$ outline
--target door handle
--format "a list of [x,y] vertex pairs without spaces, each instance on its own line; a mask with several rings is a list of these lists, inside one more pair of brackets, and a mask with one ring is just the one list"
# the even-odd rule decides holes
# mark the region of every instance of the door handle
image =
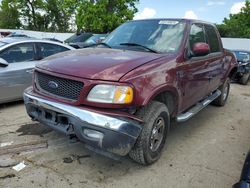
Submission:
[[28,69],[30,70],[26,70],[26,73],[29,73],[31,74],[35,71],[32,69]]

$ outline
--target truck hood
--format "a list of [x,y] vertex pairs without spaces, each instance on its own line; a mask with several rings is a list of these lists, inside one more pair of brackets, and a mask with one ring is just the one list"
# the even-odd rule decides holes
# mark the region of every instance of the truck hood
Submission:
[[162,57],[162,54],[158,54],[143,52],[124,50],[104,48],[86,48],[88,49],[83,49],[64,52],[49,57],[41,61],[37,66],[40,69],[62,74],[74,76],[83,78],[100,80],[119,81],[119,79],[127,73],[136,68],[142,65],[151,61]]

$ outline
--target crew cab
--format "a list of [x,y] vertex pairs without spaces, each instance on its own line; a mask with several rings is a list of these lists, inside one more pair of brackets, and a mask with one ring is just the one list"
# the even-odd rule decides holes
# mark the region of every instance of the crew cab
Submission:
[[230,91],[230,78],[237,69],[235,56],[230,52],[223,49],[221,39],[215,26],[203,21],[183,19],[150,19],[144,20],[129,21],[120,26],[114,31],[101,43],[95,47],[62,53],[49,57],[36,66],[33,77],[33,87],[27,88],[23,94],[27,112],[32,119],[63,133],[71,138],[76,137],[81,141],[85,142],[89,148],[108,156],[124,156],[128,154],[133,159],[139,163],[145,165],[151,164],[158,160],[163,149],[169,130],[171,121],[183,122],[189,119],[209,104],[212,103],[219,106],[225,105]]

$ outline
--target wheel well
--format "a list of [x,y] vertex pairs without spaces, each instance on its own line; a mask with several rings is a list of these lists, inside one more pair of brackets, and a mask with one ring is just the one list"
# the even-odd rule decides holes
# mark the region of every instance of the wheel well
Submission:
[[228,76],[231,80],[234,78],[237,72],[237,67],[234,67],[230,72]]
[[170,114],[172,117],[177,107],[177,103],[175,102],[177,102],[176,97],[175,95],[168,91],[164,91],[166,92],[159,93],[153,100],[161,102],[165,104],[168,108]]

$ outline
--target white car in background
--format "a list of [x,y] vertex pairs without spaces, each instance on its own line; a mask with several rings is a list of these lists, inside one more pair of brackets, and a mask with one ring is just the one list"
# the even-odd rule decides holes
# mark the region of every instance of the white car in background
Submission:
[[33,69],[38,62],[44,58],[57,53],[63,52],[69,50],[74,50],[74,48],[70,46],[61,43],[50,41],[33,39],[31,38],[9,38],[8,37],[0,39],[0,103],[3,103],[12,101],[21,100],[24,89],[31,85],[32,79],[32,75]]

